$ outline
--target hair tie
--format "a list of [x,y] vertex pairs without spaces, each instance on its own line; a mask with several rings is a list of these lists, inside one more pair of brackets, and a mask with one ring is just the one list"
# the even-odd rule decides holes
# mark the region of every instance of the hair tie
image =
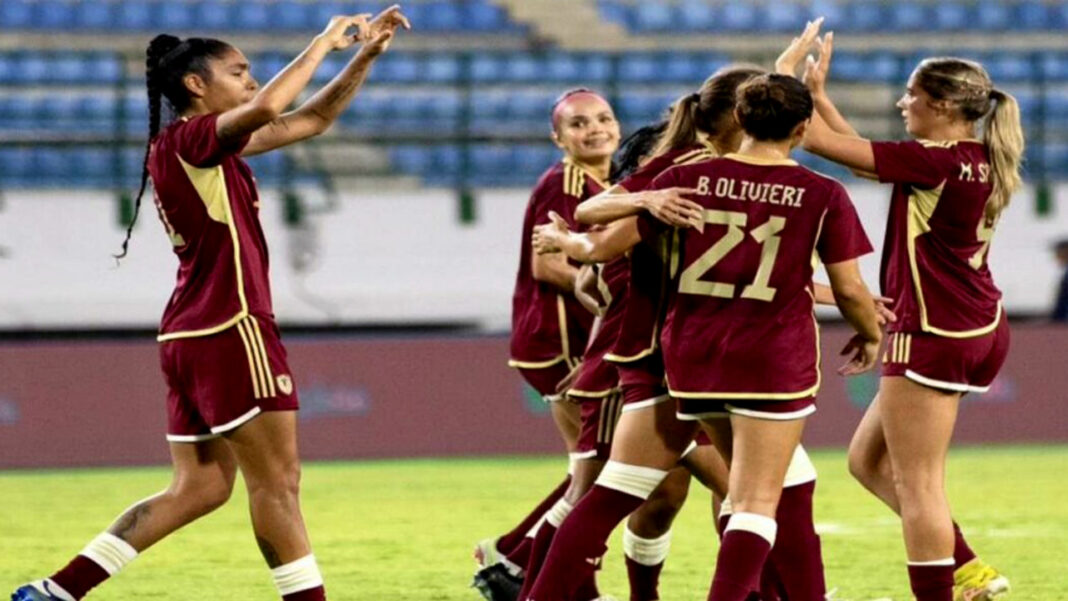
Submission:
[[700,100],[700,92],[694,92],[689,96],[689,100],[693,102],[699,102]]

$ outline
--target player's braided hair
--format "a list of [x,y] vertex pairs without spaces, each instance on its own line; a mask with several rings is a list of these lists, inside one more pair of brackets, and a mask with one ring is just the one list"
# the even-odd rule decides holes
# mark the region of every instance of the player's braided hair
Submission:
[[609,180],[613,182],[618,182],[626,178],[640,166],[645,158],[650,156],[659,138],[667,126],[667,121],[661,121],[643,126],[622,140],[614,160]]
[[738,100],[737,114],[740,123],[747,134],[758,140],[784,140],[789,138],[797,125],[809,119],[813,111],[813,101],[810,93],[804,84],[793,76],[771,73],[752,78],[737,90]]
[[702,132],[712,137],[717,137],[726,132],[734,123],[733,113],[736,103],[736,91],[739,85],[753,77],[765,73],[765,70],[755,65],[732,65],[721,69],[708,78],[698,91],[681,97],[672,106],[667,126],[657,144],[653,154],[657,155],[695,145],[698,141],[698,134]]
[[987,72],[978,62],[949,56],[924,59],[915,70],[914,78],[917,85],[937,101],[947,101],[963,121],[974,122],[985,118],[983,141],[988,151],[991,169],[992,192],[986,206],[986,219],[994,222],[1009,202],[1011,196],[1021,185],[1020,167],[1024,150],[1024,141],[1018,104],[1011,94],[995,88]]
[[192,72],[208,81],[211,72],[208,63],[209,58],[223,56],[232,46],[219,40],[207,38],[190,38],[184,41],[172,35],[161,34],[151,39],[146,52],[146,83],[149,106],[149,133],[143,160],[140,185],[134,206],[134,213],[127,228],[120,252],[113,257],[121,259],[127,255],[129,241],[138,216],[142,198],[149,179],[148,162],[153,140],[161,130],[163,99],[166,98],[172,116],[184,111],[190,106],[190,97],[183,81],[185,75]]

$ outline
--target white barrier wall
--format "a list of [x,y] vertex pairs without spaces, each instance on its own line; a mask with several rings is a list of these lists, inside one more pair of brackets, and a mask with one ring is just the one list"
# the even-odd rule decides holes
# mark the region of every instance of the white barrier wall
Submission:
[[[458,221],[456,196],[449,189],[344,193],[335,211],[313,217],[308,232],[294,232],[283,227],[278,195],[264,190],[261,215],[272,254],[272,277],[276,315],[285,323],[316,324],[347,324],[474,321],[494,330],[507,328],[519,246],[519,233],[527,197],[525,190],[487,190],[477,193],[477,223],[465,226]],[[130,255],[117,268],[111,256],[122,240],[114,198],[109,192],[66,191],[6,191],[0,211],[0,268],[0,328],[154,327],[171,291],[177,264],[151,204],[146,204],[132,241]],[[993,243],[991,265],[1011,313],[1044,313],[1052,303],[1058,270],[1049,248],[1052,240],[1068,236],[1068,184],[1055,189],[1053,215],[1036,217],[1031,192],[1020,193],[1003,219]],[[876,287],[889,187],[863,183],[852,186],[851,192],[877,253],[861,260],[869,285]],[[292,264],[309,243],[316,251],[313,268],[302,274]]]

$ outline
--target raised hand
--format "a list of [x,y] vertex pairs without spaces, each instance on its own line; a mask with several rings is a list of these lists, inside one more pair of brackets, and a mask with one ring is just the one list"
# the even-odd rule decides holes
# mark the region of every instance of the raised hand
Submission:
[[893,305],[894,300],[888,297],[876,296],[874,298],[876,311],[880,326],[884,326],[889,323],[896,322],[897,318],[896,314],[889,308]]
[[797,66],[801,63],[817,41],[820,28],[824,20],[823,16],[809,22],[800,36],[794,38],[791,42],[775,61],[775,72],[786,75],[796,76]]
[[818,61],[809,55],[806,60],[806,66],[803,80],[814,96],[825,94],[825,86],[830,66],[830,62],[833,52],[833,32],[827,32],[824,38],[817,40],[820,48]]
[[[318,38],[324,41],[332,51],[344,50],[368,38],[370,32],[369,13],[348,16],[342,15],[332,17],[326,28],[319,34]],[[349,31],[355,29],[354,33]]]

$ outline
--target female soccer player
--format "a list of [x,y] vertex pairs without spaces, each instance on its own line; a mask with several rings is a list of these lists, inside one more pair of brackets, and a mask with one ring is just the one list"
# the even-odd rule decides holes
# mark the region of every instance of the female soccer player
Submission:
[[[1012,96],[994,86],[981,64],[958,58],[928,58],[916,67],[898,104],[912,140],[904,142],[873,142],[859,137],[835,109],[824,88],[833,47],[833,33],[823,38],[819,62],[810,59],[805,74],[819,111],[804,145],[807,150],[894,184],[882,263],[882,293],[894,298],[899,319],[892,327],[878,394],[855,433],[850,449],[850,469],[860,482],[901,516],[912,588],[919,601],[986,600],[1008,591],[1008,581],[974,555],[951,517],[944,487],[945,461],[961,397],[968,392],[986,392],[1004,362],[1009,347],[1009,327],[986,258],[997,221],[1021,181],[1019,170],[1024,144],[1018,105]],[[984,120],[982,141],[974,139],[980,120]]]
[[531,250],[531,236],[534,226],[549,222],[549,213],[572,215],[577,204],[603,190],[620,137],[620,127],[610,104],[600,95],[584,87],[565,92],[555,103],[551,112],[552,138],[565,157],[541,176],[528,205],[522,230],[520,263],[514,292],[510,366],[518,368],[524,378],[548,403],[568,447],[571,464],[568,477],[513,530],[495,540],[482,541],[474,553],[482,569],[475,576],[474,584],[489,600],[518,594],[523,572],[531,560],[536,526],[555,521],[551,509],[562,499],[573,479],[595,479],[587,452],[595,449],[597,432],[579,448],[580,427],[579,404],[561,401],[557,387],[581,361],[595,315],[577,299],[579,268],[563,255],[537,255]]
[[[138,203],[151,176],[158,213],[179,259],[178,283],[164,314],[159,336],[161,361],[168,388],[168,438],[175,474],[170,488],[133,505],[67,565],[49,578],[20,587],[11,597],[16,601],[70,601],[81,598],[162,538],[227,502],[238,469],[247,484],[253,529],[281,597],[290,601],[325,600],[325,591],[299,508],[299,464],[296,439],[297,396],[272,312],[267,269],[267,252],[257,214],[258,194],[250,168],[240,158],[275,149],[321,133],[338,117],[364,82],[376,57],[387,49],[397,28],[409,24],[396,5],[368,22],[368,15],[335,17],[298,57],[261,89],[250,75],[247,58],[236,48],[219,40],[159,35],[148,45],[146,67],[151,124]],[[363,47],[331,82],[294,111],[282,113],[305,87],[328,52],[347,49],[362,40]],[[166,99],[177,118],[161,130],[162,98]]]
[[[790,148],[799,141],[812,104],[802,84],[788,76],[766,75],[743,84],[736,114],[745,131],[740,153],[668,170],[653,183],[653,189],[693,189],[701,204],[706,230],[680,230],[679,285],[661,336],[669,384],[680,416],[705,421],[729,415],[736,438],[720,450],[732,461],[729,490],[735,511],[725,533],[720,568],[734,561],[735,586],[713,593],[715,599],[744,599],[756,585],[771,542],[758,543],[736,532],[773,530],[778,497],[806,415],[815,410],[811,400],[818,383],[811,290],[811,256],[814,249],[821,253],[843,312],[866,334],[850,370],[872,365],[880,336],[874,304],[860,279],[854,258],[870,248],[842,186],[786,160]],[[653,490],[676,460],[686,433],[665,436],[665,432],[647,427],[643,445],[617,446],[596,485],[570,516],[581,529],[562,529],[544,570],[529,597],[541,601],[566,599],[574,578],[580,577],[589,559],[602,555],[604,536]],[[644,214],[626,236],[633,242],[659,240],[665,227]],[[676,430],[692,432],[692,422],[679,421]],[[768,402],[783,394],[797,397],[785,403]],[[765,403],[742,400],[745,395],[756,393]],[[779,255],[781,244],[791,251]],[[776,256],[784,267],[775,268]]]

